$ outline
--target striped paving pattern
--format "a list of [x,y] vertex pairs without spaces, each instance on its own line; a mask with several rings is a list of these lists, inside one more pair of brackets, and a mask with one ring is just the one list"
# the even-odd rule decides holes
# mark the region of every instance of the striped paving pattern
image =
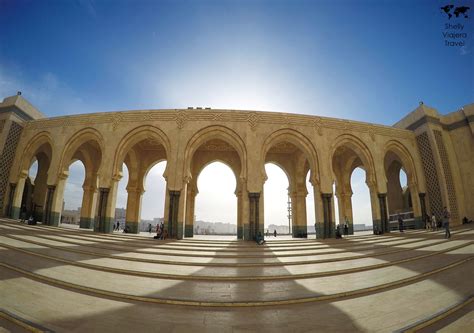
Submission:
[[0,219],[0,328],[33,331],[79,332],[92,331],[184,331],[232,332],[271,331],[291,332],[334,331],[425,331],[434,326],[463,328],[470,318],[474,289],[474,229],[467,227],[454,229],[450,240],[444,240],[443,232],[411,231],[401,234],[351,236],[341,240],[284,240],[272,237],[264,246],[235,240],[207,239],[194,239],[159,241],[140,236],[119,234],[105,235],[87,231],[40,226],[28,226],[12,220]]

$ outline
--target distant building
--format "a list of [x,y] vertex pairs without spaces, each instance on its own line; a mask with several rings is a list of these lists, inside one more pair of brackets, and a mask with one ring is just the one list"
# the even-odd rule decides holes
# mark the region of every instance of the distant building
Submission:
[[80,207],[75,210],[65,210],[64,208],[61,214],[61,223],[70,224],[76,224],[78,225],[80,221],[80,217],[81,207]]

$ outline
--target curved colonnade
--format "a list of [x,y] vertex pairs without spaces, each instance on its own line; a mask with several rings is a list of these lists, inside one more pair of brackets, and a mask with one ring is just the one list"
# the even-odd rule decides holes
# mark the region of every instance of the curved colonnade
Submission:
[[[179,328],[190,327],[203,330],[229,329],[288,330],[389,331],[402,330],[411,326],[433,325],[433,313],[442,319],[456,308],[471,303],[474,289],[469,279],[464,278],[473,270],[474,230],[468,227],[456,228],[450,241],[442,239],[442,232],[412,231],[381,236],[364,235],[324,241],[280,239],[269,241],[263,246],[230,240],[196,239],[157,241],[132,235],[103,235],[84,230],[59,229],[46,226],[27,226],[12,220],[1,220],[0,225],[0,270],[3,295],[2,304],[18,317],[54,330],[84,330],[100,326],[103,331],[116,330],[117,318],[121,318],[119,331],[128,331],[142,317],[141,327]],[[36,302],[37,297],[60,301]]]
[[[335,229],[334,195],[338,197],[340,221],[349,220],[350,235],[353,229],[350,176],[355,168],[360,167],[365,170],[369,190],[374,228],[381,233],[389,231],[388,215],[404,210],[412,210],[416,226],[421,226],[421,217],[426,213],[424,178],[413,132],[396,128],[336,119],[279,113],[219,110],[145,110],[72,116],[28,121],[19,144],[10,177],[5,215],[14,218],[19,218],[23,211],[33,212],[47,225],[59,225],[69,165],[77,160],[81,160],[85,168],[84,194],[81,208],[81,227],[101,232],[111,232],[114,219],[118,183],[122,176],[122,165],[126,165],[129,173],[126,222],[132,232],[137,232],[146,174],[155,163],[166,160],[167,166],[165,171],[166,191],[164,219],[165,227],[172,238],[193,237],[193,231],[195,198],[198,192],[197,179],[203,168],[214,161],[223,162],[231,168],[236,177],[237,223],[237,238],[242,239],[253,239],[258,232],[264,232],[263,186],[266,180],[265,164],[271,162],[281,167],[288,176],[291,200],[293,237],[307,237],[306,197],[309,190],[314,191],[315,223],[317,238],[333,237]],[[38,171],[32,198],[27,202],[25,192],[29,168],[34,161],[38,161]],[[406,172],[411,207],[404,207],[399,176],[401,168]],[[309,172],[312,189],[306,188],[306,178]]]

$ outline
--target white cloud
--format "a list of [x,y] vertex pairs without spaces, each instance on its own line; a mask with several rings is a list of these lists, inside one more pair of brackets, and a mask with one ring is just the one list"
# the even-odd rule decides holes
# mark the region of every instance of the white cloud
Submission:
[[12,65],[7,66],[0,64],[0,98],[16,95],[18,91],[22,91],[22,96],[26,99],[44,114],[47,116],[55,116],[102,111],[105,110],[98,107],[91,101],[86,101],[77,93],[72,89],[70,85],[55,74],[51,72],[46,72],[36,77],[25,77],[20,67]]

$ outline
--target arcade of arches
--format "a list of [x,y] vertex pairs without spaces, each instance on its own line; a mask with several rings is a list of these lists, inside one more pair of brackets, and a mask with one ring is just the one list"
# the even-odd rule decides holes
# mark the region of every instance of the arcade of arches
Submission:
[[[127,186],[126,223],[132,232],[137,232],[146,173],[158,162],[166,161],[166,192],[164,207],[165,227],[172,238],[192,237],[198,175],[208,164],[218,161],[230,167],[236,179],[237,235],[238,239],[254,239],[258,232],[264,233],[264,185],[267,178],[264,164],[273,162],[287,174],[291,201],[293,237],[307,237],[308,218],[306,200],[309,190],[313,193],[316,236],[320,238],[333,237],[335,232],[335,198],[338,203],[339,221],[348,220],[350,233],[353,233],[351,175],[355,168],[364,169],[369,193],[374,230],[382,233],[391,231],[394,217],[401,213],[415,229],[424,226],[422,217],[428,214],[440,215],[444,205],[452,212],[453,224],[459,224],[463,216],[474,217],[473,203],[474,175],[471,167],[474,161],[474,105],[465,106],[463,110],[444,116],[439,116],[435,110],[422,105],[392,127],[315,116],[249,111],[188,109],[184,110],[152,110],[91,114],[53,118],[46,118],[20,96],[8,97],[0,105],[0,148],[2,160],[0,174],[0,210],[4,216],[15,218],[32,214],[46,225],[59,225],[65,186],[71,164],[79,160],[84,165],[85,173],[81,210],[80,227],[106,233],[111,232],[114,219],[118,183],[122,176],[122,166],[126,165],[129,175]],[[37,162],[37,174],[33,182],[27,175],[33,162]],[[406,173],[407,187],[400,185],[400,169]],[[308,173],[311,187],[306,187]]]

